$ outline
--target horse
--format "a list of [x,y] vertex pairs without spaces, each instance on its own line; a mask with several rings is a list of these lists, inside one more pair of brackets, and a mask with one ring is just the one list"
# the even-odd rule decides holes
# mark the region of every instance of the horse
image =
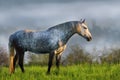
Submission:
[[[52,64],[52,62],[55,54],[56,58],[56,66],[59,70],[60,59],[61,61],[61,56],[63,52],[66,48],[66,44],[71,37],[76,33],[83,37],[84,38],[88,41],[92,40],[92,36],[86,24],[85,19],[84,20],[78,21],[70,21],[59,24],[55,26],[51,27],[44,31],[25,30],[21,30],[17,31],[14,33],[10,35],[9,40],[8,47],[9,45],[10,62],[9,66],[9,70],[10,74],[14,73],[15,69],[16,62],[18,61],[18,63],[20,67],[22,72],[24,72],[23,61],[24,57],[24,53],[27,51],[28,51],[39,54],[44,54],[48,53],[49,55],[48,68],[47,72],[49,75]],[[15,53],[16,51],[16,55]]]

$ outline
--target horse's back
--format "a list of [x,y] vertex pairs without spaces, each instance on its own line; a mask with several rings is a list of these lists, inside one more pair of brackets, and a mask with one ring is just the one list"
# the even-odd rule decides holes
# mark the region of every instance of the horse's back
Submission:
[[24,32],[25,31],[22,30],[18,31],[14,32],[16,33],[11,34],[9,38],[9,42],[12,42],[16,40],[20,35],[20,34]]
[[10,35],[9,39],[9,43],[12,43],[14,46],[23,48],[24,46],[22,45],[26,45],[27,41],[32,37],[33,32],[31,31],[27,32],[26,30],[20,30],[16,32],[11,35]]
[[14,40],[18,38],[20,39],[21,37],[25,37],[25,34],[28,33],[24,30],[20,30],[18,31],[17,31],[14,33],[10,35],[9,40]]

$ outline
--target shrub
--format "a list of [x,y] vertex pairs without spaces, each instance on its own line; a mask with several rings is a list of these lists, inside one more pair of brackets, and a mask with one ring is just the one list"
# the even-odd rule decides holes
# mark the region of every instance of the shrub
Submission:
[[2,47],[0,47],[0,65],[8,65],[9,61],[8,63],[8,57],[7,50]]

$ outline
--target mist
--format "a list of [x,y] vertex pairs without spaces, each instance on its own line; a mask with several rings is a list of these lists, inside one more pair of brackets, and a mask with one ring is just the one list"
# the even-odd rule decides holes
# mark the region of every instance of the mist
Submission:
[[48,28],[64,22],[83,19],[86,19],[87,24],[92,34],[93,38],[94,39],[90,42],[87,42],[86,40],[81,37],[77,35],[75,35],[69,40],[68,45],[69,46],[66,51],[67,52],[69,52],[69,48],[71,44],[72,45],[78,44],[84,48],[84,49],[92,54],[94,48],[95,48],[99,51],[104,49],[106,47],[107,49],[112,48],[116,48],[114,47],[120,48],[120,35],[119,37],[120,31],[119,27],[120,25],[120,6],[119,1],[107,0],[106,1],[102,0],[102,1],[95,0],[87,1],[89,0],[82,1],[84,0],[74,0],[76,1],[68,0],[60,0],[62,1],[54,0],[50,1],[42,0],[34,0],[36,1],[30,0],[23,1],[17,0],[5,1],[1,0],[0,3],[0,44],[5,47],[7,48],[8,43],[8,39],[10,35],[11,34],[18,30],[25,29],[29,29],[40,30],[40,31],[48,29]]

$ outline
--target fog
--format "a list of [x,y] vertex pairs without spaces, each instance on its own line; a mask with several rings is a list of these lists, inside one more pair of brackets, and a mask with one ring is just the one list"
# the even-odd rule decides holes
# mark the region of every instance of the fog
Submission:
[[100,0],[102,1],[94,0],[74,0],[76,1],[70,0],[53,0],[49,1],[43,0],[22,0],[24,1],[16,0],[0,0],[0,44],[5,47],[7,48],[8,41],[8,37],[14,32],[18,30],[24,29],[28,29],[41,30],[39,31],[45,30],[48,28],[67,21],[79,20],[82,18],[84,19],[85,17],[88,26],[93,36],[93,40],[91,42],[87,42],[86,40],[81,37],[77,35],[75,35],[71,38],[67,44],[69,46],[66,51],[66,52],[70,52],[69,47],[72,45],[78,44],[82,47],[87,51],[92,53],[94,48],[95,48],[99,51],[104,49],[106,47],[107,49],[111,48],[115,48],[115,47],[119,48],[120,46],[120,28],[119,30],[120,22],[120,5],[119,1],[111,0]]

